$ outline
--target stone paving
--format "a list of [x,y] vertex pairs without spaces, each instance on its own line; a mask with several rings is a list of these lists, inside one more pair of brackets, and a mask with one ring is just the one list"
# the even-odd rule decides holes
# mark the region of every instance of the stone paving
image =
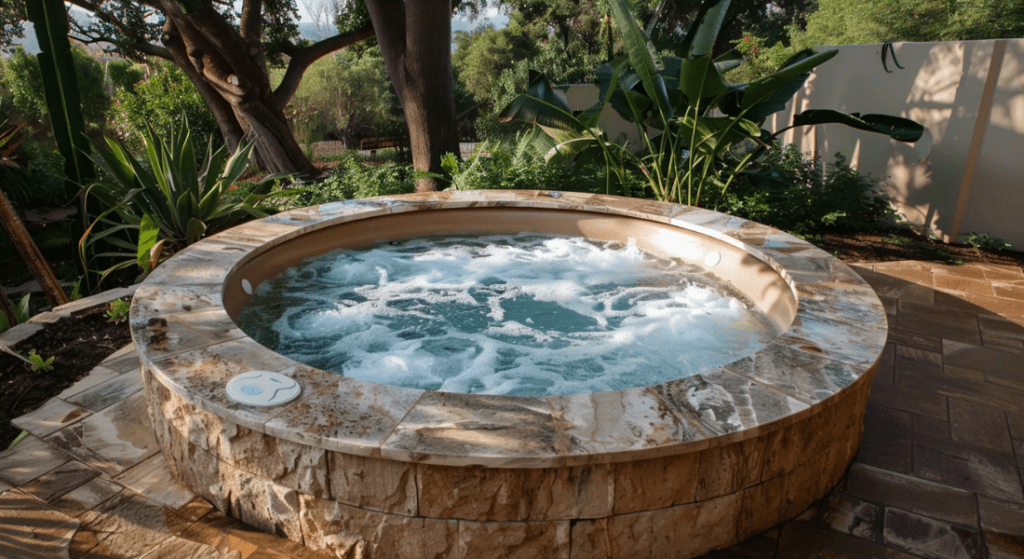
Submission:
[[[833,492],[794,521],[707,557],[717,559],[863,558],[1005,559],[1024,556],[1024,271],[1017,267],[899,262],[853,266],[878,293],[889,315],[889,340],[871,389],[861,448],[848,473]],[[147,415],[134,351],[128,347],[111,356],[90,375],[42,407],[14,421],[31,434],[13,449],[0,453],[0,556],[4,558],[200,558],[275,559],[325,557],[279,536],[261,533],[221,514],[172,479],[163,456],[157,451]]]

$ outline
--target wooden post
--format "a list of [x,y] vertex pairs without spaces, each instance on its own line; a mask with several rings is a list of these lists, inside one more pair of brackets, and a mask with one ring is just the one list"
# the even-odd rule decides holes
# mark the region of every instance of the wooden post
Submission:
[[20,254],[23,260],[39,283],[52,306],[57,306],[70,302],[48,264],[43,258],[38,248],[4,193],[0,192],[0,221]]

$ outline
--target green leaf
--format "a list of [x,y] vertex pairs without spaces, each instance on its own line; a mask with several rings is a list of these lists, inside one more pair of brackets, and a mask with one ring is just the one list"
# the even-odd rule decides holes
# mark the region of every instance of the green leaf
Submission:
[[[676,51],[678,56],[685,58],[690,56],[693,49],[696,39],[699,34],[708,13],[712,9],[717,7],[722,0],[713,0],[702,3],[694,20]],[[727,5],[729,0],[725,0]],[[723,14],[726,11],[722,10]]]
[[692,40],[692,45],[687,54],[687,58],[696,57],[710,56],[719,32],[724,22],[726,13],[730,4],[730,0],[720,0],[712,6],[710,6],[703,18],[699,19],[700,23]]
[[639,26],[630,10],[626,0],[610,0],[609,4],[632,68],[638,75],[644,87],[644,92],[651,100],[663,120],[673,117],[673,109],[669,100],[664,78],[658,74],[657,64],[652,53],[654,49],[643,29]]
[[562,95],[557,93],[543,74],[531,72],[531,81],[525,93],[518,96],[499,114],[499,120],[504,121],[514,120],[536,124],[542,127],[554,137],[567,139],[584,134],[587,129],[571,112]]
[[699,117],[695,119],[691,116],[675,120],[679,127],[678,134],[685,138],[695,137],[696,146],[683,146],[695,150],[700,149],[701,144],[711,145],[712,149],[721,143],[726,143],[731,145],[744,140],[759,137],[761,130],[757,124],[748,120],[732,117]]
[[68,34],[68,17],[62,0],[33,0],[24,4],[28,16],[35,28],[35,34],[40,51],[37,56],[44,95],[54,139],[64,159],[66,181],[65,188],[71,195],[78,185],[85,184],[93,178],[94,170],[88,154],[90,147],[86,137],[80,90],[75,71]]
[[31,315],[30,312],[30,294],[26,294],[15,306],[13,310],[17,323],[23,323],[27,322]]
[[150,253],[153,246],[155,246],[159,239],[160,229],[159,225],[153,217],[148,214],[144,214],[139,229],[139,240],[137,250],[137,260],[139,267],[145,271],[149,271]]
[[724,74],[740,65],[743,61],[742,55],[738,49],[732,49],[714,59],[714,63],[720,74]]
[[813,68],[835,56],[838,51],[833,50],[815,54],[808,50],[797,54],[802,57],[797,61],[785,66],[770,76],[749,83],[744,91],[740,105],[741,109],[750,109],[769,100],[777,90],[791,83],[795,79],[799,79],[802,84],[806,77]]
[[[681,89],[690,105],[695,105],[698,101],[717,97],[727,92],[728,87],[712,61],[710,55],[681,61],[679,80]],[[701,106],[707,106],[702,101]]]
[[829,123],[839,123],[858,129],[884,134],[896,140],[904,142],[914,142],[921,138],[924,128],[921,124],[909,119],[887,115],[875,114],[861,115],[857,113],[846,114],[833,110],[808,110],[794,116],[793,126],[813,125]]
[[244,144],[239,146],[235,153],[228,159],[224,171],[218,179],[218,188],[222,191],[236,182],[248,166],[251,153],[255,145],[255,141],[249,141]]
[[186,240],[187,244],[192,244],[200,239],[207,229],[206,224],[195,218],[191,218],[188,223],[186,230]]
[[23,430],[11,443],[8,447],[8,450],[12,449],[29,435],[28,431]]

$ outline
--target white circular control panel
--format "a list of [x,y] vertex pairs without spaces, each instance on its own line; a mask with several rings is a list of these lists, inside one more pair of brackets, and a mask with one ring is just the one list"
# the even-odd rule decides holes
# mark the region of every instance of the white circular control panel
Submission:
[[226,387],[228,394],[233,400],[247,405],[262,406],[272,406],[286,403],[297,397],[302,389],[294,379],[279,373],[264,371],[250,371],[236,376],[229,381]]

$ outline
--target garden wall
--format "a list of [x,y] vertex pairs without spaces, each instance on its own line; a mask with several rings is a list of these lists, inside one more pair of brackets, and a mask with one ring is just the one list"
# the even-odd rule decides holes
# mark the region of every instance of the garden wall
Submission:
[[777,131],[792,122],[793,110],[832,108],[846,112],[893,114],[914,119],[926,126],[924,137],[914,144],[899,143],[882,136],[831,124],[784,133],[785,142],[798,144],[804,152],[830,159],[837,152],[843,153],[852,167],[876,177],[884,177],[888,193],[906,219],[948,241],[958,241],[958,234],[973,231],[1004,239],[1019,250],[1024,246],[1024,188],[1021,183],[1024,172],[1024,39],[930,43],[895,43],[883,66],[882,44],[841,46],[837,56],[816,70],[784,111],[767,123]]

